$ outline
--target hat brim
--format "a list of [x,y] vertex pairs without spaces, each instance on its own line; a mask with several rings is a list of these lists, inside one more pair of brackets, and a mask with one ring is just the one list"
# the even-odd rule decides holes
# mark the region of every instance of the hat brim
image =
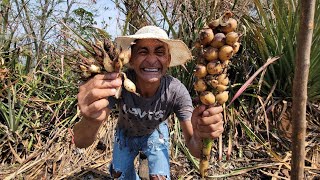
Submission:
[[135,40],[140,39],[157,39],[167,44],[168,44],[169,49],[171,56],[171,61],[169,66],[171,67],[185,64],[187,62],[192,59],[192,55],[189,49],[184,42],[180,40],[176,40],[159,38],[154,38],[154,37],[153,33],[152,35],[151,33],[149,37],[148,34],[139,35],[138,33],[138,35],[124,36],[117,37],[115,40],[117,47],[122,49],[123,50],[130,49],[131,45],[133,44]]

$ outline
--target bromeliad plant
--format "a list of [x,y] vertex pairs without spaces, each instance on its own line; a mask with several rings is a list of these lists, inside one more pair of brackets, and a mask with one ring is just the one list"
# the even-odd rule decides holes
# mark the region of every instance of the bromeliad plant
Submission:
[[[296,51],[297,40],[296,40],[299,22],[299,14],[300,8],[298,5],[297,1],[285,0],[274,0],[270,1],[254,0],[255,5],[250,16],[243,16],[242,21],[247,28],[247,34],[244,40],[246,49],[249,54],[256,54],[257,60],[256,68],[262,66],[269,57],[281,55],[280,59],[266,71],[261,89],[263,94],[267,95],[272,86],[276,84],[275,93],[274,91],[273,96],[285,99],[292,97],[292,87],[294,71],[294,62]],[[312,102],[318,101],[320,98],[320,72],[320,54],[319,50],[320,42],[320,23],[314,23],[314,34],[312,44],[308,85],[308,100]],[[320,3],[316,3],[315,22],[320,22]]]

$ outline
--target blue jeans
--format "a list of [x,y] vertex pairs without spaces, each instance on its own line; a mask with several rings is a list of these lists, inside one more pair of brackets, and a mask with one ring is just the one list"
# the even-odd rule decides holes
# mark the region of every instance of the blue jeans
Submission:
[[110,167],[110,173],[113,177],[112,171],[121,172],[119,179],[131,180],[135,180],[139,179],[139,178],[134,167],[134,158],[138,155],[139,151],[143,152],[147,157],[149,165],[149,175],[157,175],[164,176],[168,179],[170,179],[169,149],[169,132],[168,127],[166,122],[162,122],[156,130],[152,134],[143,136],[135,136],[131,137],[124,134],[124,130],[118,128],[116,129],[114,145],[113,154],[113,158],[112,163]]

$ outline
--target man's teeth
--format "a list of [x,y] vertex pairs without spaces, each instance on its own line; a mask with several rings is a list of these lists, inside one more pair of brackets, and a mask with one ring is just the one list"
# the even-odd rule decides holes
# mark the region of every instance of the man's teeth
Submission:
[[149,72],[156,72],[160,70],[157,68],[145,68],[142,70]]

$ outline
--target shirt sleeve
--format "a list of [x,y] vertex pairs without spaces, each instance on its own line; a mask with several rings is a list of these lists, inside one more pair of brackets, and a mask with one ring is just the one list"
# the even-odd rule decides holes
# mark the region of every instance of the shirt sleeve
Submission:
[[194,109],[192,104],[192,100],[190,95],[188,91],[185,86],[181,83],[179,88],[176,89],[176,96],[174,104],[174,112],[180,121],[191,120],[192,113]]

